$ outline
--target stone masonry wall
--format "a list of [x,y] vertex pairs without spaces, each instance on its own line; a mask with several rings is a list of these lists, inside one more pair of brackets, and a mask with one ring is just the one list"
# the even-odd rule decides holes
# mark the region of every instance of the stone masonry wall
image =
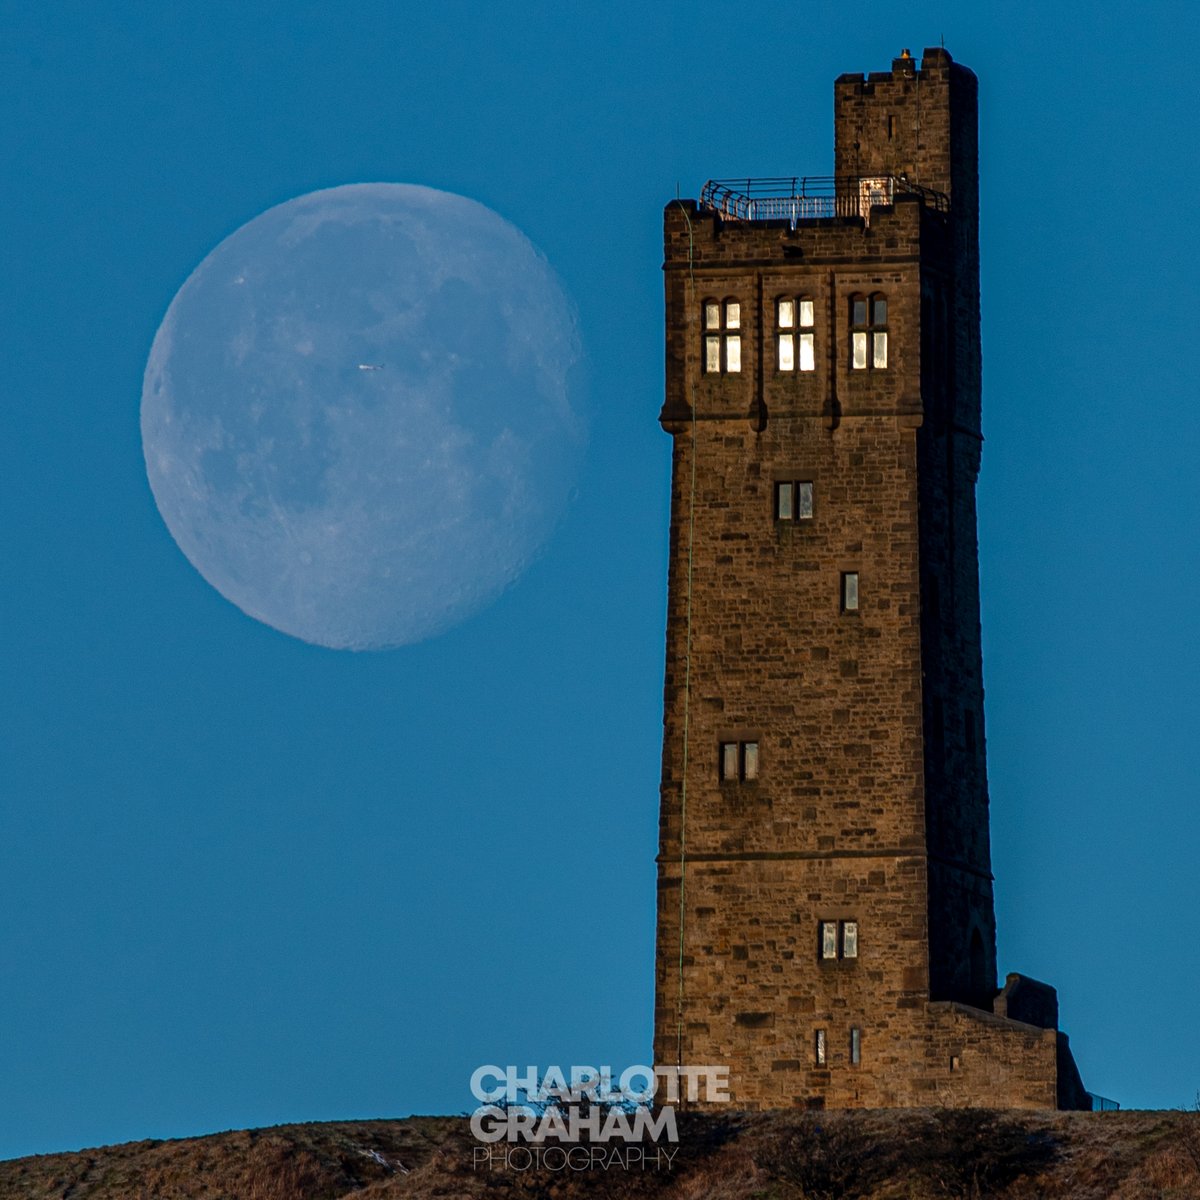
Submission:
[[[980,449],[974,76],[928,50],[922,67],[901,58],[887,75],[842,78],[835,89],[838,173],[907,175],[962,204],[948,215],[909,195],[859,217],[787,222],[725,220],[687,200],[665,208],[666,392],[661,421],[674,440],[659,864],[655,1061],[728,1064],[739,1107],[950,1104],[1055,1105],[1057,1034],[987,1013],[996,979],[984,740],[974,496]],[[781,296],[813,302],[815,371],[781,371],[777,359],[776,302]],[[887,367],[851,370],[850,315],[854,296],[887,297]],[[705,370],[703,306],[740,305],[741,371]],[[813,484],[812,519],[778,520],[774,488],[782,481]],[[758,747],[757,778],[722,780],[718,750],[724,742]],[[821,922],[857,925],[857,955],[821,956]],[[843,611],[842,578],[858,574],[859,608]]]
[[[854,1029],[876,1049],[918,1042],[912,1026],[928,994],[927,880],[922,762],[917,451],[921,237],[939,242],[918,204],[902,203],[871,222],[827,222],[797,230],[720,226],[713,218],[675,204],[668,209],[668,305],[685,318],[669,330],[672,360],[664,419],[676,431],[664,751],[657,1060],[731,1063],[740,1104],[794,1103],[837,1094],[812,1065],[814,1030],[824,1028],[831,1061]],[[883,291],[889,300],[889,373],[850,373],[840,329],[852,295]],[[779,295],[814,298],[817,372],[776,371],[773,306]],[[743,364],[737,375],[703,375],[698,313],[708,298],[740,302]],[[680,867],[688,539],[692,561],[686,873]],[[800,478],[814,482],[814,519],[780,524],[773,515],[775,481]],[[856,961],[820,961],[817,938],[821,920],[855,920],[861,931]],[[753,739],[760,748],[760,779],[725,783],[718,779],[718,746]],[[860,610],[842,613],[839,584],[844,571],[860,573]],[[680,885],[686,886],[680,1045]],[[693,451],[697,455],[694,528],[689,529]],[[859,1096],[876,1072],[866,1070],[853,1083]]]
[[923,420],[919,439],[922,623],[926,784],[930,886],[931,991],[934,997],[984,1004],[996,988],[994,903],[992,897],[976,534],[975,489],[981,447],[978,252],[977,82],[972,72],[954,62],[942,48],[926,49],[919,63],[905,56],[893,61],[891,72],[841,76],[835,85],[835,160],[838,173],[903,176],[950,196],[949,253],[925,258],[922,282],[921,325]]

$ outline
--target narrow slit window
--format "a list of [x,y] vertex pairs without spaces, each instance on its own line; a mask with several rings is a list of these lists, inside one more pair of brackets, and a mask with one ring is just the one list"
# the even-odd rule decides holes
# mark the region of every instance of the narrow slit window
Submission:
[[859,608],[859,576],[857,572],[844,572],[842,576],[841,598],[843,612],[856,612]]
[[852,1027],[850,1031],[850,1063],[856,1065],[861,1062],[861,1030],[857,1027]]
[[826,1065],[827,1059],[827,1052],[826,1029],[818,1029],[815,1031],[814,1048],[814,1057],[815,1065],[820,1066]]
[[838,956],[837,941],[837,922],[833,921],[820,922],[820,947],[822,960],[836,960]]
[[720,752],[720,778],[725,781],[738,780],[738,744],[734,742],[721,743]]
[[794,512],[794,484],[787,482],[781,482],[776,485],[776,516],[778,520],[792,520]]
[[842,928],[842,957],[848,959],[858,958],[858,925],[856,921],[845,921]]
[[754,742],[747,742],[742,745],[742,778],[748,780],[756,779],[758,775],[758,744]]
[[813,519],[813,482],[802,481],[796,484],[796,519],[801,520]]
[[779,370],[789,372],[795,370],[795,350],[796,336],[794,332],[796,321],[796,302],[790,298],[782,298],[777,301],[776,310],[777,340],[778,349],[777,358]]

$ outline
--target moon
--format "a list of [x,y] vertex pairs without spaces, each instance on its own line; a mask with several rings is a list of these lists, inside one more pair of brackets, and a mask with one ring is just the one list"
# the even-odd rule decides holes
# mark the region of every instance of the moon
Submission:
[[428,639],[477,613],[513,583],[542,548],[564,509],[586,439],[577,385],[582,354],[574,307],[545,259],[515,226],[469,198],[415,185],[354,184],[313,192],[270,209],[238,229],[207,256],[177,292],[153,341],[144,376],[140,425],[148,477],[159,512],[182,552],[216,590],[250,616],[298,639],[336,649],[385,649]]

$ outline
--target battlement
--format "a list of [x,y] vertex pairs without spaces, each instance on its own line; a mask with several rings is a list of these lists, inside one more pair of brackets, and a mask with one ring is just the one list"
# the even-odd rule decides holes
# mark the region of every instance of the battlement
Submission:
[[872,94],[876,85],[908,81],[943,79],[947,77],[952,66],[973,76],[969,69],[956,64],[947,50],[943,47],[924,48],[920,60],[913,57],[907,49],[903,50],[900,56],[892,60],[891,72],[872,72],[868,74],[851,72],[844,73],[835,80],[835,91],[858,88],[862,94]]

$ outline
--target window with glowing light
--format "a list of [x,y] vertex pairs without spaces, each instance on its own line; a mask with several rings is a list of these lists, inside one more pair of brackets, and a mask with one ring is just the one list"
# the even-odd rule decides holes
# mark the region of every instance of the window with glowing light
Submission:
[[852,370],[886,369],[888,365],[888,301],[882,293],[876,293],[869,296],[853,295],[850,300],[851,332],[851,366]]
[[815,370],[815,313],[813,300],[809,297],[782,297],[776,300],[776,321],[777,367],[780,372],[807,372]]
[[704,350],[704,373],[709,374],[741,373],[741,305],[737,300],[729,299],[722,300],[710,299],[703,302],[702,315]]

